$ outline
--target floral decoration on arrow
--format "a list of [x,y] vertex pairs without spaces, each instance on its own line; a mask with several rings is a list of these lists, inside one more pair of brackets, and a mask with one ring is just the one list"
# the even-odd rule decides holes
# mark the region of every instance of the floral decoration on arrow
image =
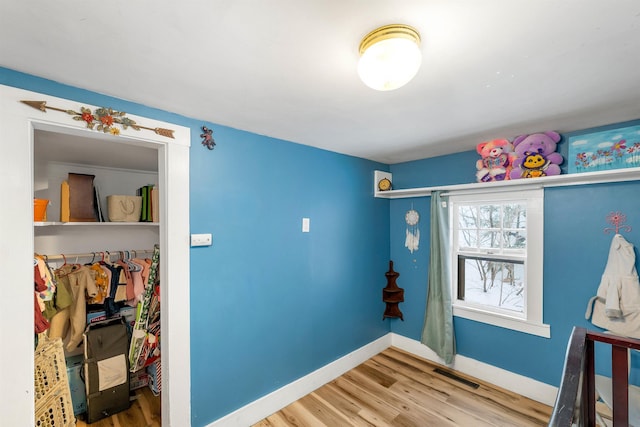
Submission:
[[120,112],[106,107],[97,108],[94,113],[91,109],[84,107],[80,107],[80,112],[53,107],[46,105],[46,101],[32,101],[22,100],[21,102],[32,107],[44,112],[48,109],[63,112],[73,116],[73,119],[77,121],[84,121],[89,129],[100,131],[114,135],[120,135],[120,128],[116,127],[117,124],[124,130],[131,128],[138,131],[143,129],[152,131],[158,135],[170,138],[174,138],[173,134],[174,130],[162,128],[151,128],[140,125],[126,116],[126,112]]

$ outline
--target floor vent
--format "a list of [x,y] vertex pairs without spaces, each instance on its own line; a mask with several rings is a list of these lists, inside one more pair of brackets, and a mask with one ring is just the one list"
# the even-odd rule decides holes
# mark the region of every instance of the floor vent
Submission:
[[434,372],[452,379],[464,384],[470,387],[475,389],[479,388],[479,384],[473,382],[457,375],[451,372],[444,370],[440,368],[436,368],[435,367]]

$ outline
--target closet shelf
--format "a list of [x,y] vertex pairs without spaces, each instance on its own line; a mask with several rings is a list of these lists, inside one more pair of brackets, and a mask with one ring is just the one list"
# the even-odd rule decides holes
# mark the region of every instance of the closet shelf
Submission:
[[69,227],[80,226],[89,226],[93,227],[112,226],[138,226],[155,227],[159,226],[159,222],[34,222],[34,227],[61,226]]
[[532,179],[524,179],[500,181],[485,183],[474,183],[428,187],[382,191],[378,191],[378,181],[384,177],[391,179],[391,173],[379,171],[375,171],[374,182],[374,197],[391,199],[430,196],[432,191],[447,191],[454,192],[459,191],[483,193],[500,189],[509,190],[517,190],[531,188],[542,188],[564,186],[570,186],[616,182],[640,181],[640,167],[621,169],[549,176]]

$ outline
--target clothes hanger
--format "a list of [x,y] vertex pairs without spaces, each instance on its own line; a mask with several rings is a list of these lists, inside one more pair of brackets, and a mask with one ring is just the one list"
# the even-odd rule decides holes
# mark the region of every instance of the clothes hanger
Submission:
[[95,252],[92,252],[92,258],[90,262],[86,264],[89,265],[93,265],[95,260],[96,254]]
[[105,255],[103,251],[100,251],[101,257],[100,263],[102,264],[106,264],[105,259]]
[[41,257],[43,258],[45,265],[49,273],[49,274],[52,278],[54,277],[53,272],[53,270],[49,264],[48,255],[42,255]]
[[[55,276],[59,277],[57,278],[62,278],[67,276],[69,275],[76,270],[75,265],[68,264],[67,261],[65,253],[60,255],[63,257],[64,264],[57,269],[56,268],[56,273]],[[61,271],[63,267],[68,266],[66,265],[70,265],[72,267],[70,271],[61,272],[63,271]]]
[[143,267],[131,259],[129,251],[127,250],[128,251],[124,251],[127,253],[126,260],[127,263],[131,272],[139,272],[143,270]]

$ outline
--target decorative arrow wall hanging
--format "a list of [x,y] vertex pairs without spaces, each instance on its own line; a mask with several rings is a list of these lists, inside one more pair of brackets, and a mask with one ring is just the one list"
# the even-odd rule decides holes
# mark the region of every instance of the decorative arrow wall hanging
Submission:
[[143,129],[152,131],[158,135],[170,138],[174,138],[173,134],[174,130],[162,128],[151,128],[140,125],[127,117],[125,112],[116,111],[110,108],[99,107],[93,113],[90,108],[80,107],[80,112],[53,107],[46,105],[46,101],[34,101],[22,100],[21,102],[34,108],[44,112],[48,109],[63,112],[72,116],[75,121],[84,121],[87,128],[96,130],[115,135],[120,135],[120,129],[114,125],[120,125],[124,131],[130,127],[131,128],[138,131]]

